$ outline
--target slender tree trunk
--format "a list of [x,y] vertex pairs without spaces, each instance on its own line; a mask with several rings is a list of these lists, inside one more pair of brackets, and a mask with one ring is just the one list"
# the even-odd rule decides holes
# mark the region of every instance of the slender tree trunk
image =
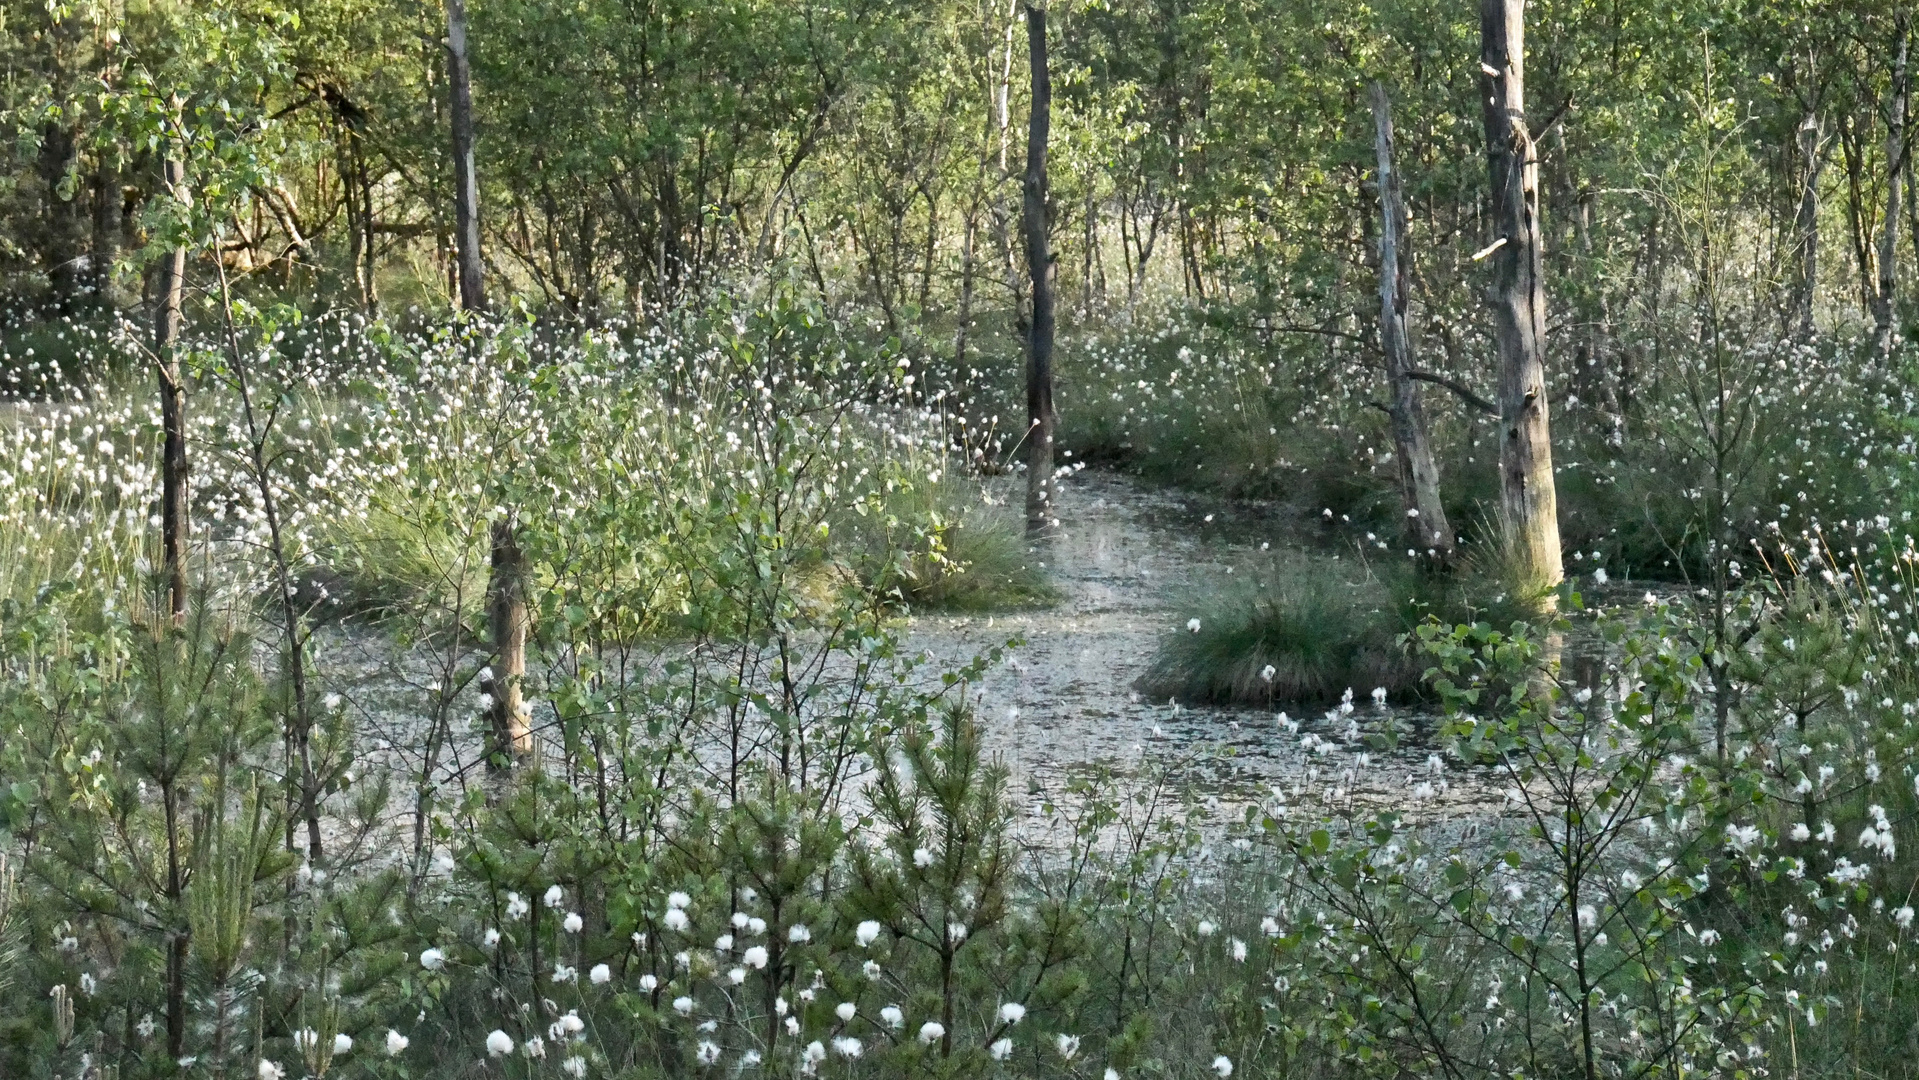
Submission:
[[1882,358],[1891,352],[1893,330],[1901,188],[1907,151],[1906,128],[1908,97],[1908,17],[1903,11],[1895,18],[1897,40],[1888,111],[1886,202],[1877,252],[1876,285],[1872,307],[1874,322],[1874,349]]
[[1903,192],[1907,242],[1915,251],[1915,257],[1919,257],[1919,199],[1915,192],[1915,172],[1910,148],[1907,150],[1903,172]]
[[339,128],[339,174],[348,245],[347,257],[357,302],[365,309],[367,302],[366,284],[362,270],[364,265],[363,246],[371,232],[362,225],[361,214],[360,188],[354,154],[353,132],[343,123]]
[[1203,303],[1207,300],[1199,257],[1194,238],[1194,228],[1191,218],[1190,208],[1182,195],[1178,205],[1178,226],[1180,234],[1181,251],[1189,295],[1195,296]]
[[[185,392],[178,352],[182,323],[182,306],[187,253],[185,247],[176,247],[161,256],[156,267],[155,282],[154,348],[161,401],[163,441],[162,468],[162,566],[168,585],[170,615],[175,626],[185,626],[187,607],[186,545],[188,526],[188,466],[186,442]],[[177,157],[170,156],[163,161],[163,178],[171,198],[184,201],[184,166]]]
[[1434,460],[1417,385],[1413,379],[1408,326],[1410,287],[1410,252],[1404,249],[1407,221],[1400,178],[1394,166],[1394,134],[1389,101],[1384,86],[1376,81],[1370,88],[1375,131],[1382,228],[1379,241],[1381,313],[1380,338],[1391,395],[1390,416],[1407,523],[1407,533],[1413,546],[1443,564],[1453,557],[1454,537],[1440,499],[1438,469]]
[[1133,249],[1135,254],[1132,271],[1129,277],[1127,307],[1125,321],[1130,324],[1144,289],[1150,260],[1154,254],[1163,219],[1162,207],[1155,197],[1153,207],[1147,219],[1143,234],[1137,215],[1133,215]]
[[996,88],[995,101],[998,135],[998,159],[1001,177],[1009,175],[1010,129],[1010,88],[1019,0],[1012,0],[1008,8],[1000,75]]
[[1015,31],[1019,21],[1020,0],[1012,0],[1008,7],[1003,52],[998,80],[993,91],[993,106],[998,138],[998,184],[994,187],[989,201],[997,256],[1013,311],[1015,332],[1023,339],[1029,335],[1028,296],[1018,271],[1016,250],[1012,237],[1011,217],[1003,189],[1010,178],[1010,87],[1014,55]]
[[1026,285],[1019,272],[1017,249],[1012,237],[1013,228],[1009,208],[1003,191],[995,190],[991,206],[996,253],[1012,309],[1014,329],[1022,341],[1030,336],[1030,299]]
[[1496,249],[1491,255],[1493,280],[1488,291],[1499,361],[1500,453],[1502,527],[1527,587],[1546,590],[1563,580],[1544,363],[1546,318],[1543,282],[1543,242],[1538,209],[1538,159],[1524,120],[1524,0],[1481,0],[1482,46],[1482,87]]
[[962,380],[966,379],[968,343],[974,298],[977,236],[978,232],[978,197],[977,192],[966,212],[963,227],[960,291],[957,308],[954,351],[956,376]]
[[361,208],[360,220],[363,233],[361,244],[361,265],[356,267],[356,274],[360,279],[363,306],[369,311],[377,310],[379,300],[377,290],[376,274],[377,246],[373,199],[373,179],[367,156],[367,146],[359,131],[351,132]]
[[937,195],[931,186],[921,183],[919,187],[928,208],[928,220],[923,248],[920,253],[921,269],[921,279],[917,301],[918,310],[922,315],[930,309],[931,280],[934,274],[938,248],[940,216]]
[[168,1057],[175,1061],[184,1056],[188,1024],[187,1005],[187,970],[190,954],[190,931],[181,927],[168,934],[166,957],[166,1037]]
[[1049,532],[1055,521],[1053,469],[1055,423],[1051,371],[1055,324],[1055,268],[1049,245],[1047,213],[1048,184],[1046,166],[1051,94],[1046,48],[1046,9],[1029,5],[1026,9],[1031,76],[1031,105],[1026,163],[1023,185],[1023,225],[1032,296],[1032,315],[1029,328],[1027,381],[1028,401],[1026,520],[1029,536]]
[[1819,231],[1818,223],[1820,179],[1825,160],[1822,126],[1816,114],[1809,111],[1798,127],[1797,138],[1803,172],[1803,182],[1795,223],[1798,260],[1794,318],[1794,332],[1800,341],[1810,340],[1815,333],[1814,306],[1818,279]]
[[162,785],[161,800],[164,811],[167,847],[167,878],[164,893],[174,911],[174,917],[186,925],[178,925],[168,934],[166,968],[166,1040],[168,1057],[176,1062],[184,1054],[188,1023],[188,1004],[187,969],[190,953],[191,920],[185,917],[183,901],[187,882],[183,857],[184,839],[189,827],[184,820],[186,809],[175,781]]
[[460,305],[467,311],[484,311],[486,306],[483,282],[470,69],[467,46],[467,25],[465,0],[446,0],[451,139],[455,170],[455,235]]
[[[324,793],[314,762],[311,736],[314,725],[308,682],[305,649],[308,639],[300,630],[303,614],[297,601],[292,566],[289,560],[285,529],[271,477],[273,413],[262,416],[252,402],[252,377],[234,319],[230,282],[222,265],[215,262],[228,363],[239,396],[240,414],[246,426],[249,471],[260,502],[284,627],[285,673],[290,700],[284,730],[289,754],[288,784],[297,782],[298,808],[307,830],[307,860],[316,867],[323,865],[324,857],[320,809]],[[290,852],[293,823],[291,813],[287,823]]]
[[1081,280],[1080,285],[1082,318],[1092,313],[1095,256],[1098,216],[1093,180],[1089,176],[1085,195],[1082,225]]

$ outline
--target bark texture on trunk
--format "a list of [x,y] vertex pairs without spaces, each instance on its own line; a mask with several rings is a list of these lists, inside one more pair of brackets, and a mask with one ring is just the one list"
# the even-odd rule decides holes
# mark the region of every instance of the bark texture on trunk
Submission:
[[1033,300],[1028,340],[1027,393],[1028,405],[1026,522],[1029,535],[1050,531],[1055,521],[1053,468],[1055,424],[1051,369],[1055,329],[1055,268],[1050,251],[1047,212],[1047,144],[1049,136],[1051,91],[1046,48],[1046,9],[1028,5],[1026,10],[1031,76],[1031,104],[1025,173],[1023,181],[1023,232]]
[[1417,383],[1413,378],[1408,323],[1410,291],[1410,252],[1405,249],[1407,218],[1401,181],[1395,166],[1394,132],[1388,96],[1383,85],[1374,81],[1369,90],[1375,128],[1378,185],[1382,227],[1379,241],[1381,314],[1380,339],[1391,396],[1389,410],[1410,544],[1442,563],[1451,561],[1455,539],[1440,499],[1438,470],[1433,456]]
[[1902,178],[1905,170],[1907,150],[1908,66],[1908,18],[1902,11],[1896,18],[1895,56],[1889,92],[1886,161],[1886,200],[1876,259],[1876,285],[1872,306],[1874,321],[1874,349],[1882,357],[1890,354],[1894,326],[1898,240]]
[[954,350],[955,368],[966,383],[968,340],[974,300],[976,252],[978,225],[978,196],[968,210],[964,221],[961,257],[960,291],[957,308]]
[[1481,84],[1491,186],[1491,217],[1496,232],[1488,299],[1492,311],[1499,366],[1501,517],[1510,553],[1526,585],[1544,590],[1563,580],[1544,365],[1546,319],[1543,283],[1543,239],[1539,216],[1537,154],[1524,120],[1524,0],[1481,0],[1482,50]]
[[529,620],[524,588],[526,564],[512,524],[504,519],[491,525],[491,572],[488,601],[495,653],[489,676],[482,680],[482,692],[491,698],[492,754],[510,760],[527,754],[532,750],[529,714],[524,701],[522,685],[526,669],[525,651]]
[[[162,411],[162,567],[168,586],[170,615],[175,625],[184,626],[187,608],[186,542],[188,526],[188,463],[186,441],[185,392],[178,352],[182,323],[182,307],[187,251],[178,246],[160,256],[155,270],[153,338]],[[177,158],[169,157],[163,163],[163,175],[170,197],[184,199],[184,166]]]
[[468,58],[465,0],[447,0],[447,38],[451,136],[455,171],[455,233],[459,296],[461,307],[472,312],[486,309],[482,270],[470,66]]
[[169,934],[166,961],[167,994],[166,1007],[166,1037],[168,1057],[175,1061],[184,1056],[188,1025],[187,1002],[187,970],[190,954],[190,932],[185,929],[177,929]]

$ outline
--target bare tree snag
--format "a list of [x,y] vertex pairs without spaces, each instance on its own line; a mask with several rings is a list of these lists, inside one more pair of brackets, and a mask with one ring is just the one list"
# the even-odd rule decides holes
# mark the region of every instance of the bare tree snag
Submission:
[[468,58],[465,0],[446,0],[448,68],[450,99],[450,122],[455,174],[455,236],[459,299],[462,309],[482,312],[486,307],[482,272],[470,65]]
[[1381,313],[1380,338],[1391,395],[1389,414],[1398,465],[1409,540],[1416,549],[1429,552],[1437,561],[1450,562],[1455,539],[1440,499],[1438,474],[1410,358],[1408,315],[1410,288],[1409,253],[1403,249],[1408,224],[1401,182],[1394,165],[1394,133],[1388,97],[1383,85],[1375,81],[1369,90],[1373,112],[1382,225],[1379,244]]
[[1023,226],[1032,297],[1032,314],[1029,328],[1027,378],[1028,401],[1026,522],[1029,536],[1050,531],[1055,521],[1053,468],[1055,424],[1051,368],[1055,329],[1055,268],[1049,245],[1047,213],[1048,184],[1046,168],[1047,144],[1049,136],[1051,91],[1045,39],[1046,13],[1044,7],[1026,6],[1031,79],[1031,103],[1026,163],[1023,185]]
[[[171,620],[177,626],[185,626],[187,607],[186,547],[188,527],[188,465],[186,441],[185,391],[178,351],[182,328],[182,310],[187,253],[184,247],[174,247],[159,258],[155,268],[153,342],[161,402],[163,441],[162,462],[162,542],[161,565],[167,582]],[[183,162],[175,155],[168,155],[163,163],[163,178],[169,197],[183,202],[186,196]]]
[[1890,354],[1892,343],[1901,188],[1907,153],[1908,67],[1908,17],[1902,10],[1895,19],[1897,41],[1888,103],[1886,165],[1887,170],[1885,211],[1878,243],[1875,290],[1872,300],[1875,353],[1882,357]]
[[1497,234],[1496,249],[1488,251],[1493,279],[1488,289],[1499,363],[1501,516],[1508,546],[1527,585],[1546,590],[1563,579],[1544,367],[1546,321],[1543,282],[1543,240],[1538,211],[1538,158],[1524,119],[1524,0],[1481,0],[1482,50],[1481,85],[1491,184],[1491,219]]
[[509,760],[529,754],[532,749],[530,718],[521,686],[526,672],[525,652],[529,621],[525,592],[525,560],[511,521],[499,520],[491,525],[491,560],[488,599],[489,621],[496,653],[489,673],[482,680],[481,689],[490,699],[491,755]]

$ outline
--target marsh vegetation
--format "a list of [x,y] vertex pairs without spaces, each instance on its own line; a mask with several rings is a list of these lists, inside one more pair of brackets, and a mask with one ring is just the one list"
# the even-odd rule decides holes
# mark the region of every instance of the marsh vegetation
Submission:
[[1355,4],[1260,0],[1072,4],[242,0],[0,4],[0,516],[0,1076],[55,1080],[586,1077],[1913,1077],[1919,664],[1915,506],[1910,12],[1896,3]]

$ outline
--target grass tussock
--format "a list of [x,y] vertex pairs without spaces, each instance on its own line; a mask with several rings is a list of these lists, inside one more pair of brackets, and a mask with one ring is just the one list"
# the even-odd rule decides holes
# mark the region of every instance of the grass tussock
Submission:
[[836,557],[854,567],[858,578],[880,593],[889,594],[916,612],[982,612],[1039,607],[1056,602],[1059,595],[1026,538],[1019,508],[998,498],[973,479],[955,478],[943,472],[939,480],[895,487],[879,512],[844,515],[834,526]]
[[1349,687],[1361,692],[1384,686],[1390,697],[1405,698],[1416,692],[1419,671],[1398,638],[1404,629],[1391,590],[1359,564],[1315,560],[1274,567],[1244,579],[1200,601],[1195,621],[1165,638],[1138,688],[1147,695],[1195,704],[1327,703],[1338,700]]
[[916,611],[979,612],[1048,606],[1060,598],[1026,539],[1020,522],[1002,508],[979,505],[962,514],[941,532],[938,558],[926,552],[913,560],[913,576],[904,591],[907,601]]
[[[363,517],[343,517],[327,522],[320,531],[321,565],[307,575],[307,586],[330,615],[362,614],[376,617],[394,612],[427,608],[461,618],[476,618],[484,603],[489,560],[483,518],[478,515],[463,521],[422,504],[402,505],[376,501]],[[406,492],[387,492],[402,498]]]
[[1431,620],[1448,625],[1486,623],[1503,630],[1516,622],[1535,621],[1553,609],[1556,588],[1527,577],[1497,528],[1482,528],[1483,542],[1468,547],[1457,565],[1449,570],[1322,558],[1266,564],[1195,600],[1190,621],[1164,638],[1138,688],[1151,697],[1214,705],[1326,704],[1338,701],[1348,690],[1362,694],[1379,687],[1398,702],[1422,698],[1422,664],[1405,639],[1420,623]]

